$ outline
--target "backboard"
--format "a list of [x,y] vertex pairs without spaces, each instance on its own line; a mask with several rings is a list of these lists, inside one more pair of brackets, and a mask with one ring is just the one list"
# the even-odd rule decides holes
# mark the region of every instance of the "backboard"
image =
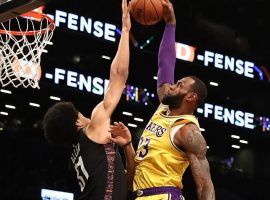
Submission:
[[46,4],[46,3],[50,1],[51,0],[0,0],[0,22],[4,22],[17,16],[27,12],[35,9],[36,8]]

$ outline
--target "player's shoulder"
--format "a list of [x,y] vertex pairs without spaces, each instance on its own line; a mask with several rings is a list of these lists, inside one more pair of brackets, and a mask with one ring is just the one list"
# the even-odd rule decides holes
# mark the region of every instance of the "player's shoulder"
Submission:
[[187,123],[184,127],[188,132],[188,130],[191,131],[198,131],[196,132],[201,133],[198,126],[196,126],[198,125],[192,122]]
[[191,136],[195,138],[202,139],[204,139],[198,126],[196,126],[198,125],[192,122],[191,122],[189,123],[188,123],[185,125],[180,129],[179,130],[181,133],[182,137],[191,137]]
[[189,152],[198,155],[202,153],[202,152],[206,152],[206,142],[197,125],[193,123],[188,123],[180,129],[179,129],[178,133],[178,137],[182,146],[183,146],[186,152]]

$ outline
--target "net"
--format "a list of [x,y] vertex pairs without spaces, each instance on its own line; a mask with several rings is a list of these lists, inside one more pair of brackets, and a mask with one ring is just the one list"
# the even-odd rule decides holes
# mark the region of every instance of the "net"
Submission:
[[41,13],[43,8],[39,8],[38,10],[31,11],[18,17],[9,20],[0,24],[0,82],[3,87],[11,84],[15,87],[21,86],[26,87],[39,88],[39,81],[41,77],[41,67],[40,65],[42,52],[43,53],[48,51],[44,48],[48,45],[53,44],[50,42],[55,28],[53,20],[46,15]]

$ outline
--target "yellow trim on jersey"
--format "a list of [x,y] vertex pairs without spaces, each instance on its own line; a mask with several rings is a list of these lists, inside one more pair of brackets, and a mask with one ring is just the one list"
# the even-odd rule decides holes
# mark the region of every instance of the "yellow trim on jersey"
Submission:
[[[188,123],[192,122],[193,123],[199,128],[200,128],[200,126],[197,119],[194,115],[184,115],[168,116],[163,113],[164,112],[166,111],[170,108],[166,105],[160,104],[160,105],[157,111],[161,109],[162,109],[161,112],[159,112],[160,115],[165,118],[179,118],[179,120],[178,120],[172,125],[175,126],[182,124],[188,124],[183,122],[187,122],[186,119],[187,121],[188,119]],[[182,120],[186,120],[184,121],[180,121]]]
[[170,138],[170,142],[173,147],[178,151],[184,153],[185,153],[185,152],[178,148],[173,142],[171,136]]

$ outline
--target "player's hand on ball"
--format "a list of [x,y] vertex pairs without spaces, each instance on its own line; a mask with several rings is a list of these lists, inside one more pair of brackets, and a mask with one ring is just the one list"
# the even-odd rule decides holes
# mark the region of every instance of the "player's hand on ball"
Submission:
[[114,125],[111,125],[109,131],[111,134],[110,140],[120,146],[125,146],[125,145],[130,143],[131,141],[131,134],[128,128],[121,122],[114,122]]
[[162,3],[164,7],[164,11],[163,16],[164,19],[167,24],[174,24],[174,25],[176,24],[176,20],[174,10],[172,3],[168,0],[162,0]]
[[127,0],[122,0],[122,31],[130,31],[131,27],[130,12],[130,6],[127,4]]

